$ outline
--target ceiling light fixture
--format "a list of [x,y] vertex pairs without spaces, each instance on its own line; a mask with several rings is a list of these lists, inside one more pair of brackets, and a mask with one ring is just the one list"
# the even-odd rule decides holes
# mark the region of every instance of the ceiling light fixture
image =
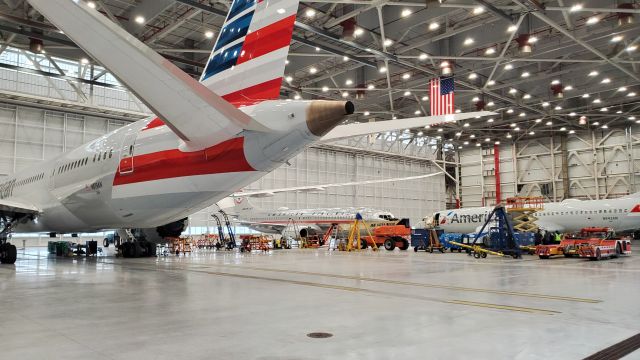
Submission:
[[316,15],[316,11],[312,8],[308,8],[305,13],[306,16],[310,18],[312,18]]
[[439,23],[435,22],[431,22],[428,27],[428,29],[432,31],[438,29],[440,27]]
[[589,17],[586,22],[587,25],[592,25],[598,23],[600,19],[596,16],[591,16],[593,17]]
[[574,5],[570,7],[569,11],[572,12],[576,12],[582,10],[583,6],[582,4],[574,4]]
[[474,7],[473,11],[472,11],[474,15],[478,15],[484,12],[485,11],[484,7],[480,6],[476,6],[478,7]]
[[411,15],[412,13],[412,11],[410,9],[406,8],[401,11],[401,16],[403,17],[407,17]]
[[467,46],[472,44],[474,43],[474,39],[469,37],[464,40],[463,44]]

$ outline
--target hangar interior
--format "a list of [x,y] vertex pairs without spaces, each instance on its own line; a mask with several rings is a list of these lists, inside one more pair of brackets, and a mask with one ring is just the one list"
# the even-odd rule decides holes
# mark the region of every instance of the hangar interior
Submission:
[[[493,205],[514,197],[536,197],[549,204],[569,199],[600,200],[623,198],[640,191],[640,58],[639,4],[634,1],[436,0],[416,1],[362,0],[313,0],[300,2],[279,98],[293,100],[350,100],[357,110],[344,123],[370,123],[430,115],[430,80],[439,76],[455,76],[455,113],[491,110],[494,115],[416,128],[401,129],[311,145],[280,167],[238,192],[432,175],[421,179],[332,187],[316,191],[279,193],[249,199],[260,209],[375,208],[409,220],[412,225],[426,224],[437,211]],[[632,257],[599,263],[576,263],[566,258],[544,265],[529,259],[514,263],[498,258],[479,260],[468,257],[426,259],[417,252],[333,254],[327,251],[278,253],[271,260],[252,254],[212,253],[199,258],[158,258],[157,262],[106,260],[95,263],[46,259],[47,233],[21,233],[14,236],[25,248],[11,270],[0,268],[0,298],[15,305],[0,308],[0,313],[16,323],[24,310],[31,311],[29,321],[10,329],[10,358],[37,358],[46,353],[46,346],[28,349],[20,338],[55,341],[54,333],[64,333],[59,357],[80,358],[72,343],[105,339],[90,349],[96,355],[114,358],[179,356],[180,352],[158,340],[171,331],[185,331],[189,358],[201,358],[213,350],[200,342],[214,323],[234,340],[219,355],[230,358],[260,358],[262,339],[239,351],[239,336],[260,337],[263,329],[287,338],[305,337],[297,344],[277,348],[271,335],[262,358],[415,358],[429,348],[434,357],[466,358],[474,353],[480,358],[572,358],[585,357],[635,335],[640,312],[628,300],[635,296],[640,261]],[[2,0],[0,6],[0,179],[46,161],[124,126],[153,115],[149,107],[110,72],[23,0]],[[223,0],[82,0],[197,80],[206,65],[232,2]],[[112,323],[104,329],[92,329],[88,322],[65,320],[53,325],[59,314],[70,314],[67,305],[54,304],[47,312],[40,309],[52,303],[78,301],[74,296],[99,297],[109,304],[105,312],[97,301],[76,308],[81,319],[120,309],[112,304],[127,303],[125,314],[136,314],[131,304],[149,301],[155,306],[143,313],[154,320],[166,315],[166,307],[182,306],[183,313],[167,316],[174,326],[142,318],[129,330]],[[185,235],[216,234],[217,205],[192,213]],[[49,291],[39,276],[106,284],[102,290],[76,286],[68,294]],[[218,314],[195,317],[208,305],[187,293],[194,288],[220,305]],[[365,330],[397,329],[393,337],[410,345],[383,343]],[[114,347],[151,328],[155,348],[138,338],[113,352]],[[324,330],[335,334],[334,342],[318,342],[303,333]],[[39,287],[23,309],[16,303],[29,295],[28,274]],[[309,316],[298,303],[339,304],[336,308],[322,306]],[[222,315],[239,308],[252,308],[248,315],[225,319]],[[258,234],[244,223],[233,223],[235,234]],[[81,240],[102,239],[111,228],[102,232],[78,234]],[[443,336],[437,350],[425,344],[425,336]],[[127,295],[118,292],[118,282],[140,290]],[[452,334],[465,334],[471,329],[474,334],[462,345]],[[498,347],[483,342],[482,334],[500,338]],[[553,341],[555,335],[573,332],[563,345]],[[51,328],[38,330],[36,316],[42,316]],[[553,283],[546,280],[561,271],[569,275]],[[622,309],[628,316],[615,315],[612,309]],[[543,349],[533,346],[541,341],[550,345]],[[401,311],[408,303],[418,311]],[[266,302],[250,301],[264,295]]]

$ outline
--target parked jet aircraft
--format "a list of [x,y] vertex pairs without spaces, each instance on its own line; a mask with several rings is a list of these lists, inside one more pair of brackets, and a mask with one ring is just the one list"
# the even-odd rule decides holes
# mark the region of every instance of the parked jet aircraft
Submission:
[[354,222],[356,214],[360,214],[368,225],[373,226],[384,224],[397,223],[397,219],[390,212],[370,208],[360,207],[332,208],[298,209],[281,208],[276,210],[256,209],[247,197],[235,197],[235,206],[231,212],[237,214],[237,222],[254,230],[266,233],[280,234],[284,235],[284,231],[292,231],[291,227],[295,226],[301,237],[306,237],[310,235],[323,234],[334,224],[343,228]]
[[125,126],[68,152],[0,180],[0,263],[15,263],[17,248],[6,241],[9,231],[74,233],[104,229],[152,228],[179,235],[185,217],[212,204],[270,172],[314,142],[415,127],[491,114],[483,112],[416,118],[334,127],[355,110],[349,101],[288,101],[278,100],[298,5],[298,0],[234,0],[199,83],[81,0],[28,0],[33,7],[125,84],[157,115]]
[[[540,211],[534,215],[539,219],[535,222],[542,230],[565,232],[575,232],[586,226],[603,227],[610,227],[619,232],[634,231],[640,229],[640,193],[635,193],[622,198],[598,200],[586,200],[568,199],[558,203],[543,203],[544,210]],[[489,207],[468,208],[447,210],[435,212],[433,218],[434,223],[446,232],[459,233],[470,233],[475,231],[483,224],[493,208]]]

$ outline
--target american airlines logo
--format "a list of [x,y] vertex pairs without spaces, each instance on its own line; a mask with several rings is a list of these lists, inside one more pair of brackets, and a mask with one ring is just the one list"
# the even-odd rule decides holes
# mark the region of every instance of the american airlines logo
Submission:
[[243,201],[244,199],[240,197],[236,197],[238,198],[234,198],[234,201],[236,205],[240,205]]
[[441,224],[445,224],[448,217],[449,223],[453,224],[476,223],[480,223],[485,222],[489,215],[486,213],[477,214],[461,215],[454,213],[453,212],[452,216],[450,212],[441,222]]
[[640,216],[640,204],[636,204],[629,212],[629,214],[635,216]]

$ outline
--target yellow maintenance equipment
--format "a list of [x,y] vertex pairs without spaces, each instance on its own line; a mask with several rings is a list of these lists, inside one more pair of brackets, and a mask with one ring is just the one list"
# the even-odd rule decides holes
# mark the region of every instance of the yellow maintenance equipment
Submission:
[[542,197],[512,197],[505,200],[505,207],[507,211],[511,216],[514,230],[522,232],[534,232],[538,230],[538,226],[534,222],[539,219],[535,216],[535,213],[544,209],[543,203],[545,199]]
[[486,258],[488,254],[502,257],[506,256],[501,252],[497,252],[486,249],[478,245],[470,245],[461,243],[454,241],[449,241],[449,243],[457,246],[471,251],[471,255],[477,258]]
[[[373,235],[371,233],[368,225],[364,220],[358,212],[355,219],[350,228],[348,237],[347,242],[345,246],[339,247],[339,250],[353,251],[364,250],[370,245],[375,252],[378,248]],[[361,237],[361,231],[363,229],[367,232],[368,236]]]

